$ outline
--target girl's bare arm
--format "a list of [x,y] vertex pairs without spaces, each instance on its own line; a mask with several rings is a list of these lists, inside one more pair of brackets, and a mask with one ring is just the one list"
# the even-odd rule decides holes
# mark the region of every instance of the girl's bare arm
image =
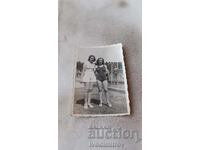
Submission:
[[81,75],[81,82],[82,80],[86,70],[86,65],[84,63],[83,68]]

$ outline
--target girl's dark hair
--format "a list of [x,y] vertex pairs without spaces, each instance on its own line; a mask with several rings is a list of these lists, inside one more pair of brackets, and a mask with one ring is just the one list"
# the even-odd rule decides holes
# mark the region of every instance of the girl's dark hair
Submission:
[[104,65],[104,59],[100,57],[99,59],[98,57],[96,64],[97,65],[99,65],[100,58],[102,60],[102,64]]
[[92,56],[93,57],[95,62],[96,60],[96,59],[94,55],[90,55],[88,58],[88,62]]

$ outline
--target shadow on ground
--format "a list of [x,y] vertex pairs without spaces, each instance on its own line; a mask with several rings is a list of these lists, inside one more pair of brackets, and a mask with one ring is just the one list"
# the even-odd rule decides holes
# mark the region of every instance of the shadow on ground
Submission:
[[[76,103],[76,104],[80,104],[80,105],[84,106],[84,101],[86,100],[83,99],[79,99],[81,100],[77,100]],[[98,105],[99,105],[100,101],[96,99],[91,99],[91,103]]]
[[91,104],[95,107],[93,108],[84,109],[84,88],[76,88],[75,91],[74,110],[74,114],[117,114],[126,113],[128,112],[127,108],[127,104],[125,96],[125,94],[120,92],[113,91],[109,91],[109,97],[112,104],[112,107],[109,107],[105,99],[105,94],[103,97],[103,105],[101,108],[99,105],[100,101],[99,100],[99,96],[97,88],[94,88],[94,89],[91,95]]

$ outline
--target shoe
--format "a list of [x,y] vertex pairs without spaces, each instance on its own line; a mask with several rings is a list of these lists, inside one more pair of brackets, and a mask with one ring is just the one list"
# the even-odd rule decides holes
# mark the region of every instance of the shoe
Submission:
[[94,108],[94,106],[90,103],[88,105],[90,108]]
[[100,102],[99,107],[102,107],[102,103],[101,104]]
[[88,105],[86,104],[84,104],[84,109],[88,109]]
[[108,106],[111,107],[112,107],[112,105],[109,101],[108,103]]

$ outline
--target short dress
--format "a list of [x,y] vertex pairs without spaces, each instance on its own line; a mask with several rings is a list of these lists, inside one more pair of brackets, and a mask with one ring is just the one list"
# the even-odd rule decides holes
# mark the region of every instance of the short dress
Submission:
[[96,82],[96,77],[94,73],[95,65],[96,64],[92,64],[88,62],[86,62],[84,66],[85,70],[85,72],[82,79],[83,82]]

